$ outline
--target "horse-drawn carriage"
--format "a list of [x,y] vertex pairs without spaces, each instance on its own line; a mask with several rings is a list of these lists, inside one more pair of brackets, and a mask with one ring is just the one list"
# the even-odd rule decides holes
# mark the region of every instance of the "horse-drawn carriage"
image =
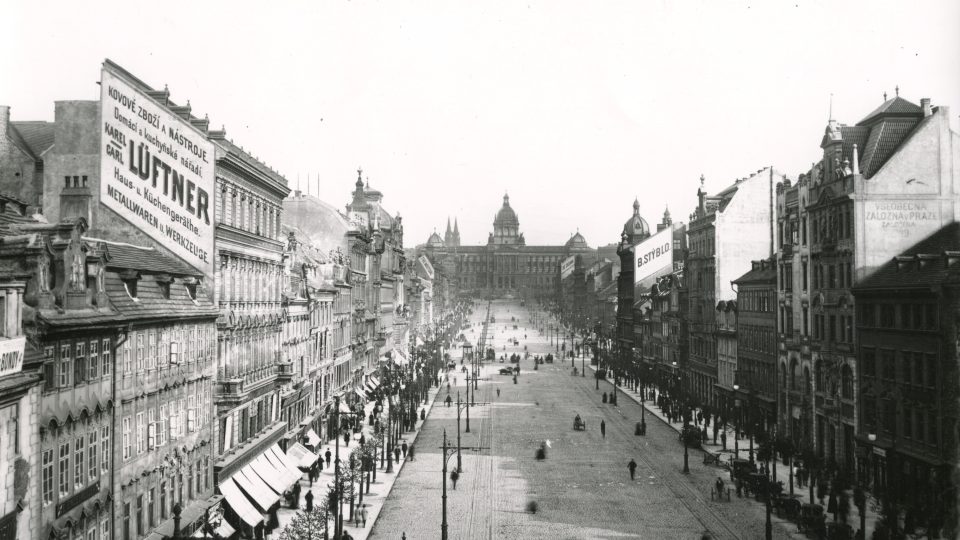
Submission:
[[574,419],[573,425],[573,429],[579,431],[584,431],[585,429],[585,423],[578,414]]

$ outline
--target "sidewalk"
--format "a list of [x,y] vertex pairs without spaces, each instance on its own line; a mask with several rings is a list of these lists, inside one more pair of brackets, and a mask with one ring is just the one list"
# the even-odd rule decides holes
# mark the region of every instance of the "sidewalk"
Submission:
[[[364,492],[363,501],[368,513],[366,526],[357,526],[356,521],[348,521],[350,517],[349,498],[343,503],[344,529],[356,540],[364,540],[368,537],[399,474],[407,460],[406,456],[401,455],[399,463],[395,462],[391,473],[384,472],[385,467],[377,467],[376,480],[370,482],[371,491],[369,495]],[[308,491],[313,491],[315,506],[326,496],[328,485],[333,485],[335,469],[332,456],[330,466],[325,466],[311,488],[309,480],[304,473],[300,481],[301,493],[299,508],[295,510],[282,505],[278,513],[279,527],[270,535],[274,538],[278,538],[283,528],[291,522],[296,514],[306,507],[305,498]],[[341,438],[340,453],[341,463],[348,463],[350,456],[359,446],[360,434],[353,434],[349,447],[343,447]],[[425,421],[418,418],[414,430],[402,434],[400,441],[413,446]],[[428,417],[442,385],[439,387],[433,387],[429,390],[427,404],[418,406],[426,411]],[[327,448],[334,454],[334,445],[332,440],[318,448],[322,460]],[[364,406],[365,417],[369,417],[375,404],[371,401]],[[361,433],[369,438],[372,427],[365,422]],[[332,539],[333,523],[333,516],[332,511],[329,525]],[[359,496],[356,496],[354,505],[355,511],[359,508]]]
[[[723,448],[722,444],[713,444],[712,427],[707,430],[711,436],[706,443],[702,443],[702,451],[718,456],[718,462],[722,464],[727,463],[739,456],[740,459],[749,459],[749,451],[750,443],[749,438],[735,439],[735,432],[728,425],[725,429],[727,436],[727,449]],[[811,503],[809,489],[807,483],[802,488],[798,486],[796,478],[797,468],[778,462],[775,468],[775,480],[782,482],[784,487],[783,493],[789,493],[790,482],[787,474],[789,468],[789,473],[794,479],[794,496],[802,504]],[[642,400],[640,393],[620,385],[616,385],[618,394],[622,394],[643,405],[646,412],[672,428],[679,433],[683,426],[682,422],[669,422],[663,411],[652,400]],[[877,515],[873,508],[878,508],[878,502],[868,493],[866,525],[866,538],[870,538],[873,532]],[[858,509],[851,499],[851,507],[847,523],[853,526],[855,532],[859,528],[860,518]],[[823,504],[828,523],[832,521],[833,515],[826,512],[826,497]],[[754,441],[754,460],[758,445]],[[690,424],[699,426],[702,430],[703,422]],[[589,365],[589,370],[596,371],[596,366]],[[739,453],[734,451],[738,445]],[[613,385],[612,381],[606,380],[609,384]],[[721,441],[718,432],[717,441]],[[820,504],[816,499],[813,503]],[[691,460],[691,465],[697,462]]]

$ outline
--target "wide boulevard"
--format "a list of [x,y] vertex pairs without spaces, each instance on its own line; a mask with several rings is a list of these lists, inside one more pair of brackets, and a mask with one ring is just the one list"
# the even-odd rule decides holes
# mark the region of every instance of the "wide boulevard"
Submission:
[[[612,385],[601,380],[599,391],[589,368],[586,377],[573,376],[570,358],[534,368],[532,358],[520,361],[521,372],[515,385],[511,376],[499,374],[501,355],[529,352],[531,356],[557,352],[546,331],[542,335],[531,320],[534,314],[517,301],[494,301],[488,342],[496,349],[497,361],[484,363],[476,395],[477,406],[470,408],[470,433],[466,433],[465,413],[461,421],[461,445],[487,449],[462,452],[463,471],[454,491],[448,481],[448,518],[450,539],[553,538],[699,538],[707,531],[716,539],[763,539],[764,508],[749,498],[714,503],[709,488],[719,475],[729,484],[729,474],[715,467],[702,464],[701,452],[690,450],[690,475],[682,474],[683,450],[675,431],[648,413],[646,436],[634,436],[634,426],[641,418],[640,404],[622,395],[617,406],[602,403],[602,393],[612,391]],[[408,539],[440,539],[442,474],[441,447],[443,430],[455,446],[457,438],[457,407],[444,405],[447,392],[444,384],[416,442],[416,459],[404,465],[370,538],[400,539],[403,532]],[[486,305],[478,302],[465,336],[473,344],[478,340]],[[466,380],[459,368],[449,373],[452,399],[466,396]],[[546,460],[535,460],[535,451],[542,441],[549,441]],[[774,538],[792,537],[785,525],[774,523]],[[573,431],[572,422],[577,413],[586,421],[586,431]],[[636,479],[631,481],[627,463],[633,458],[638,464]],[[600,420],[606,423],[606,437],[601,436]],[[455,454],[449,461],[449,471],[457,465]],[[536,513],[528,511],[530,501],[536,503]]]

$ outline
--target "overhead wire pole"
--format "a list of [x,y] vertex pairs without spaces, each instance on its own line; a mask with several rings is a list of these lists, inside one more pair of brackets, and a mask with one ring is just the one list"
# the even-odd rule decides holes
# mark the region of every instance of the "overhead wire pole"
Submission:
[[473,446],[464,447],[458,443],[456,448],[448,447],[446,430],[444,428],[443,435],[442,450],[443,454],[442,479],[442,511],[441,534],[441,540],[449,540],[448,532],[447,511],[447,490],[446,486],[447,476],[447,463],[450,458],[455,450],[459,457],[461,450],[482,450],[489,449],[489,447]]

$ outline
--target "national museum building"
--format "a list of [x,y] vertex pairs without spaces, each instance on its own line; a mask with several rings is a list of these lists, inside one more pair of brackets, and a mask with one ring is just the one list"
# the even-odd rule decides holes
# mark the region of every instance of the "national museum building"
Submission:
[[554,295],[558,284],[560,262],[571,256],[594,253],[581,234],[577,231],[564,245],[550,246],[528,246],[519,228],[519,221],[516,213],[509,204],[509,195],[504,195],[503,204],[493,221],[493,232],[489,234],[487,244],[475,246],[461,246],[458,223],[452,231],[449,222],[443,239],[435,232],[431,235],[426,244],[419,247],[431,260],[434,266],[442,268],[446,274],[452,276],[460,291],[476,295],[497,297],[516,296],[523,298],[549,297]]

